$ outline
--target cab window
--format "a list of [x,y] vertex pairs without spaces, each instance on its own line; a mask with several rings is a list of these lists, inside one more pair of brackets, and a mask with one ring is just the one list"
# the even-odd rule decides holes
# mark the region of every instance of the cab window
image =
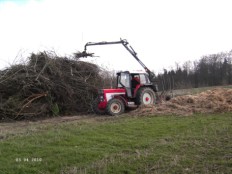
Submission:
[[128,73],[121,73],[118,79],[118,87],[124,87],[122,86],[126,87],[130,87],[130,77]]

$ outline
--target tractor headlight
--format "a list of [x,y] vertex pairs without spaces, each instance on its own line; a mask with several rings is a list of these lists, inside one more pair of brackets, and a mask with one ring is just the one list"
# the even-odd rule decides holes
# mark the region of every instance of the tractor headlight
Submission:
[[104,96],[102,95],[100,95],[99,99],[101,100],[99,101],[104,101]]
[[104,91],[101,89],[98,91],[99,99],[101,102],[104,101]]

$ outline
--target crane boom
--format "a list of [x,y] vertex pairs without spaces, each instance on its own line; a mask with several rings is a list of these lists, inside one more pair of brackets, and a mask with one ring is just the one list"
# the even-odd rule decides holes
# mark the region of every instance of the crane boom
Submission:
[[153,81],[154,76],[155,76],[153,72],[150,71],[142,61],[138,58],[137,54],[132,47],[131,47],[126,39],[120,39],[120,41],[116,41],[108,42],[105,41],[101,42],[89,42],[85,44],[85,49],[84,51],[86,52],[88,46],[103,45],[118,44],[122,44],[126,49],[139,63],[145,70],[148,74],[151,81]]

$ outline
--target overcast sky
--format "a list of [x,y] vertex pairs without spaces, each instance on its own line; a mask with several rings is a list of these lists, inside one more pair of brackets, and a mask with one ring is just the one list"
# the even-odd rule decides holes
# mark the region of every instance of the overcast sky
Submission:
[[[119,38],[127,39],[137,53],[139,58],[152,70],[158,72],[164,68],[174,67],[176,62],[181,64],[186,61],[199,59],[204,55],[232,50],[232,25],[231,21],[232,13],[232,0],[126,0],[0,0],[0,67],[1,69],[15,62],[15,56],[19,62],[21,58],[25,58],[32,52],[36,52],[46,50],[53,50],[59,55],[64,56],[68,56],[77,51],[83,51],[85,42],[114,41],[121,39]],[[93,52],[99,57],[88,59],[110,69],[123,70],[138,70],[142,68],[126,50],[122,45],[112,45],[110,46],[97,46],[88,48],[88,52]]]

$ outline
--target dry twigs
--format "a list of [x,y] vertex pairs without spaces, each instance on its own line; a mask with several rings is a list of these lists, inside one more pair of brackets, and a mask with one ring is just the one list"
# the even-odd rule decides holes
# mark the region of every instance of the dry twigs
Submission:
[[97,65],[63,57],[59,57],[48,52],[43,52],[30,55],[27,65],[14,65],[7,69],[0,71],[0,120],[7,119],[19,119],[35,117],[35,116],[40,117],[55,115],[68,115],[83,112],[87,112],[89,109],[89,105],[96,95],[98,88],[102,87],[102,79],[99,74],[101,70]]
[[158,105],[154,105],[147,107],[142,106],[138,109],[130,113],[130,114],[135,115],[141,115],[139,116],[146,115],[185,115],[185,116],[194,114],[195,113],[217,113],[232,112],[232,89],[219,88],[215,88],[215,89],[202,92],[196,95],[190,95],[180,96],[173,98],[169,101]]

